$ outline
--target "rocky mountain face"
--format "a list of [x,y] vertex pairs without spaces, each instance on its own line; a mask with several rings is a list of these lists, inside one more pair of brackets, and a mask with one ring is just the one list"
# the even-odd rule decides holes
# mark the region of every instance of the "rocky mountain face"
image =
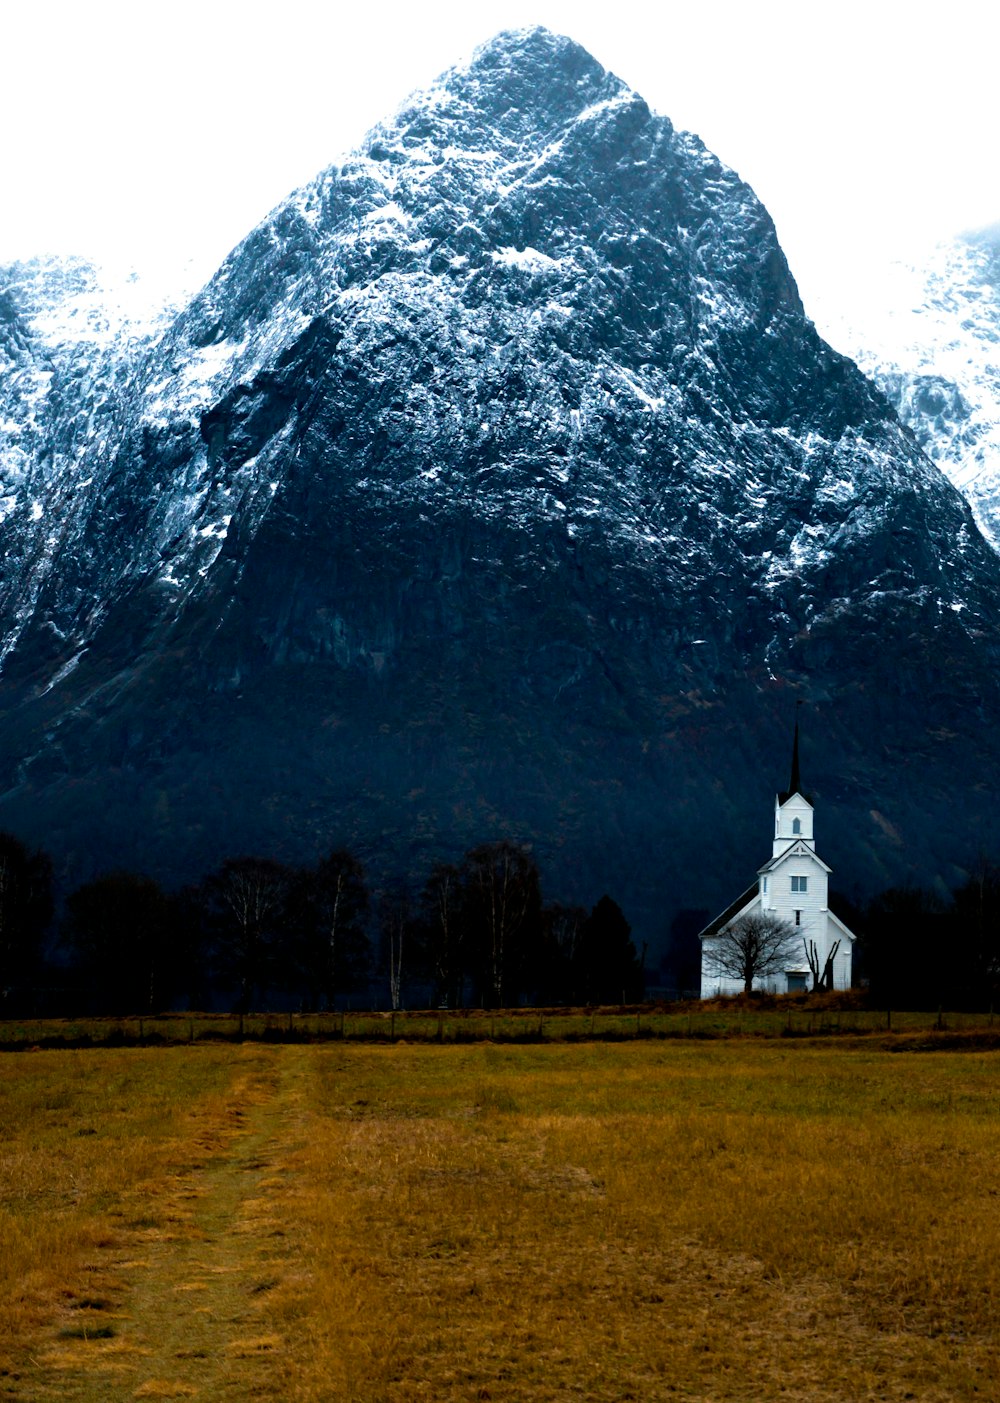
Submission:
[[370,134],[362,149],[291,196],[238,246],[209,284],[171,319],[74,336],[65,329],[84,271],[71,265],[9,269],[0,292],[0,641],[0,823],[54,849],[68,875],[128,863],[180,880],[242,850],[310,860],[332,845],[353,845],[378,874],[412,873],[494,836],[533,843],[551,895],[591,902],[607,889],[654,943],[677,907],[725,904],[769,854],[772,794],[784,782],[794,699],[811,702],[802,750],[823,852],[849,892],[912,876],[948,880],[979,849],[1000,768],[997,593],[1000,566],[963,501],[852,363],[827,347],[805,315],[767,212],[732,171],[569,41],[538,29],[501,35]]
[[923,259],[895,263],[881,270],[853,315],[840,304],[818,309],[818,320],[828,338],[847,353],[877,382],[923,449],[969,500],[980,528],[996,549],[1000,550],[1000,224],[935,246]]

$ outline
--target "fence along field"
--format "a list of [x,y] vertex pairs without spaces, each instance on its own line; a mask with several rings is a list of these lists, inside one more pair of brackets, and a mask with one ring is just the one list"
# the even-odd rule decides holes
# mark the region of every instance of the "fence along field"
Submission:
[[0,1057],[0,1396],[37,1403],[144,1398],[253,1399],[403,1403],[416,1399],[593,1400],[917,1400],[928,1403],[991,1397],[1000,1366],[1000,1104],[994,1051],[889,1052],[876,1040],[680,1039],[576,1044],[258,1043],[36,1051]]
[[991,1012],[893,1011],[867,1007],[849,995],[811,996],[797,998],[729,999],[662,1006],[638,1005],[627,1007],[422,1010],[225,1014],[185,1013],[124,1017],[108,1016],[71,1019],[27,1019],[0,1021],[0,1051],[42,1047],[192,1043],[198,1041],[323,1041],[327,1040],[435,1042],[548,1042],[642,1038],[798,1037],[942,1032],[1000,1038],[1000,1024]]

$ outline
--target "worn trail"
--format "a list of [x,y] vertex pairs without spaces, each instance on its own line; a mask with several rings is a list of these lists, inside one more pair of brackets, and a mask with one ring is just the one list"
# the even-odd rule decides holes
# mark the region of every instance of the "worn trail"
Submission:
[[277,1208],[285,1188],[284,1162],[301,1138],[301,1103],[306,1071],[298,1048],[248,1052],[225,1099],[191,1109],[189,1137],[177,1148],[176,1162],[161,1184],[136,1186],[144,1216],[124,1217],[118,1242],[93,1269],[94,1291],[64,1311],[53,1336],[8,1396],[37,1402],[108,1403],[137,1398],[231,1400],[282,1397],[282,1337],[266,1321],[266,1298],[293,1270],[292,1250]]

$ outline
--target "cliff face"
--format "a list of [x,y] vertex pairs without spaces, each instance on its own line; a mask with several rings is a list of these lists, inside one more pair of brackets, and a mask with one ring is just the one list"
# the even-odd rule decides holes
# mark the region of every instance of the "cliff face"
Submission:
[[1000,551],[1000,225],[935,245],[922,259],[896,263],[878,271],[876,288],[850,316],[840,304],[822,308],[822,324],[835,344],[842,346],[878,384],[923,449],[967,499],[986,538]]
[[[72,872],[112,861],[194,876],[222,855],[252,848],[308,858],[331,844],[353,844],[381,870],[412,870],[493,835],[533,841],[552,893],[591,901],[609,888],[651,937],[674,907],[726,901],[768,853],[771,795],[783,776],[793,697],[812,700],[808,778],[820,804],[819,839],[850,887],[901,878],[913,862],[945,876],[972,850],[997,772],[997,561],[963,503],[853,364],[824,345],[805,316],[767,214],[745,184],[571,42],[534,29],[502,35],[372,133],[360,151],[276,208],[183,311],[143,334],[129,321],[74,340],[52,319],[68,269],[14,270],[0,299],[0,355],[4,356],[2,578],[3,822],[58,848]],[[966,829],[948,825],[956,785],[972,784]]]

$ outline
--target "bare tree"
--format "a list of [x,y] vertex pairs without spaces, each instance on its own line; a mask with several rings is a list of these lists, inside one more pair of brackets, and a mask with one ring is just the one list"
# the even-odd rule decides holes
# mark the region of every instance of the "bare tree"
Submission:
[[745,994],[751,992],[754,981],[786,969],[797,949],[798,941],[795,930],[790,924],[764,911],[740,917],[703,942],[703,967],[708,973],[743,981]]
[[571,1002],[579,998],[576,987],[577,955],[581,931],[588,914],[585,908],[557,903],[550,903],[543,907],[540,916],[540,937],[536,953],[531,960],[529,969],[536,1002],[545,1003]]
[[432,870],[419,897],[419,916],[416,933],[420,946],[419,956],[425,969],[434,979],[434,1002],[460,1006],[464,995],[466,921],[464,907],[464,891],[461,870],[453,864],[437,863]]
[[269,973],[276,938],[281,926],[289,887],[290,871],[278,862],[263,858],[248,856],[225,861],[218,871],[201,883],[202,898],[213,930],[217,958],[226,976],[234,981],[237,991],[237,1007],[242,1013],[249,1010],[255,995],[263,988]]
[[807,961],[813,978],[813,991],[833,990],[834,986],[833,964],[842,942],[838,939],[834,943],[829,952],[822,970],[820,969],[818,951],[814,940],[803,942],[806,952]]
[[479,945],[484,995],[493,1007],[501,1007],[519,973],[525,946],[532,937],[537,937],[541,904],[538,868],[529,851],[508,840],[480,845],[466,854],[463,867],[470,922]]
[[388,978],[392,1011],[398,1011],[402,1004],[404,938],[408,936],[413,921],[410,897],[407,891],[400,886],[381,892],[378,903],[378,917],[382,943],[382,952]]
[[315,868],[299,872],[293,885],[290,906],[295,927],[300,977],[305,979],[305,1002],[313,1007],[324,1001],[328,1010],[334,1008],[337,995],[354,986],[367,968],[369,947],[366,929],[370,900],[363,866],[353,854],[344,850],[334,850]]

